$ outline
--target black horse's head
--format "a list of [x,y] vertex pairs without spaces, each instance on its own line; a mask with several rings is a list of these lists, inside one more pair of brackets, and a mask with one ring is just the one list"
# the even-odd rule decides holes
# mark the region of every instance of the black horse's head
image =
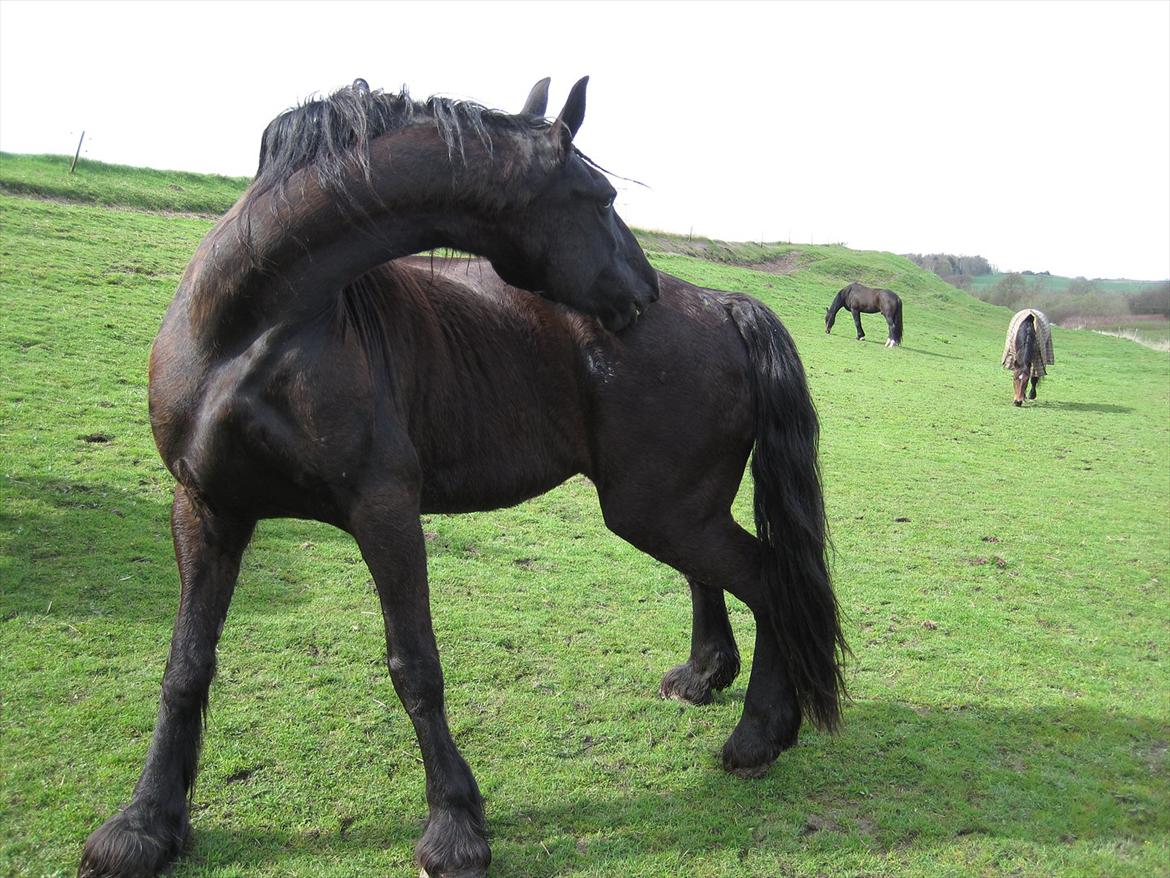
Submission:
[[831,307],[825,311],[825,332],[829,334],[835,322],[836,311]]
[[[618,331],[633,322],[658,295],[658,278],[632,233],[614,209],[615,190],[603,174],[575,149],[572,141],[584,118],[587,76],[575,84],[558,118],[540,135],[548,138],[555,161],[538,167],[541,178],[530,181],[532,195],[519,206],[505,210],[497,218],[496,231],[502,232],[493,253],[487,254],[495,271],[507,282],[599,318],[606,328]],[[521,114],[528,116],[543,113],[544,86],[539,82]]]

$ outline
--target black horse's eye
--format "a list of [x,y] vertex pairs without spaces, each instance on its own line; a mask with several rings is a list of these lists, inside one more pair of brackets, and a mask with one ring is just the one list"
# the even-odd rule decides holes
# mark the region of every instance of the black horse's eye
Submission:
[[609,210],[613,205],[614,199],[612,196],[599,204],[599,208],[603,211]]

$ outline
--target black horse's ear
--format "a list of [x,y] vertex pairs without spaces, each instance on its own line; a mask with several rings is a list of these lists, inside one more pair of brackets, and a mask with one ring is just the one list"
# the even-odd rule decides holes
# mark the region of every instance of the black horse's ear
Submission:
[[572,88],[565,104],[553,126],[555,130],[560,127],[559,123],[563,123],[570,133],[571,137],[575,137],[583,121],[585,112],[585,95],[589,77],[585,75]]
[[525,102],[518,115],[543,117],[547,111],[548,93],[551,78],[545,77],[536,83],[532,88]]

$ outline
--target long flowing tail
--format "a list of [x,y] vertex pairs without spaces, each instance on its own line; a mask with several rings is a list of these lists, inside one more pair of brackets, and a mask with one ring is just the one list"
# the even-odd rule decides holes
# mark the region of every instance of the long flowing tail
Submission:
[[902,301],[899,297],[896,301],[894,320],[894,333],[892,340],[895,345],[901,345],[903,338],[903,306]]
[[819,425],[800,360],[791,336],[771,311],[754,300],[736,296],[729,311],[749,352],[756,413],[756,441],[751,466],[755,487],[754,508],[757,534],[763,549],[767,608],[803,714],[821,728],[833,731],[840,723],[840,710],[845,691],[841,662],[847,650],[826,562],[826,523],[818,459]]
[[1022,323],[1017,333],[1016,350],[1017,373],[1030,373],[1031,367],[1036,351],[1036,336],[1035,321],[1033,315],[1028,315]]

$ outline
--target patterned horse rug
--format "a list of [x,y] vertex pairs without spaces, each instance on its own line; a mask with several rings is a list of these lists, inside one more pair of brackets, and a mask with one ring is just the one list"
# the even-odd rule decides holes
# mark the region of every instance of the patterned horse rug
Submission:
[[1004,368],[1013,370],[1017,368],[1017,357],[1016,344],[1018,331],[1024,320],[1031,314],[1035,319],[1037,340],[1030,364],[1019,363],[1020,369],[1029,368],[1028,377],[1039,378],[1046,376],[1046,366],[1054,364],[1052,337],[1050,322],[1042,312],[1034,309],[1024,309],[1014,315],[1008,328],[1002,362]]

